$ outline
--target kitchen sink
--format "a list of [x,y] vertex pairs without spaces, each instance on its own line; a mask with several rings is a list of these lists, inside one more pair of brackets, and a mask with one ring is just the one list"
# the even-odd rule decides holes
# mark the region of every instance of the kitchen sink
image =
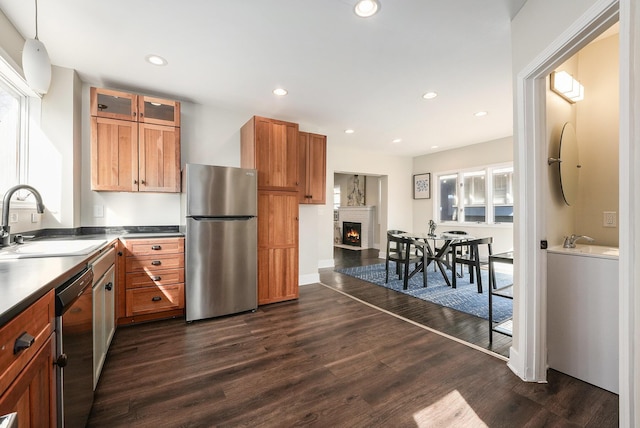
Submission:
[[4,248],[0,250],[0,259],[30,258],[47,257],[53,257],[76,256],[87,255],[105,244],[107,240],[45,240],[28,242],[22,244],[17,244]]

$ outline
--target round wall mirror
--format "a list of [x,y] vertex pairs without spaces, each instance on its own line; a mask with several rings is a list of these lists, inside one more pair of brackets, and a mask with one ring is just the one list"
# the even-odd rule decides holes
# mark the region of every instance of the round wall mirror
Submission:
[[559,155],[560,163],[559,161],[560,182],[562,193],[564,200],[567,205],[574,205],[577,199],[579,176],[579,154],[576,134],[573,125],[568,122],[563,125],[560,140]]

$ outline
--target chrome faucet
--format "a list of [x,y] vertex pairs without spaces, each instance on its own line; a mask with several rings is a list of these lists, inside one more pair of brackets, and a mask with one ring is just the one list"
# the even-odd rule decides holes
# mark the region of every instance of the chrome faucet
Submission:
[[0,227],[0,247],[2,247],[10,245],[10,229],[9,220],[10,202],[14,193],[21,189],[28,190],[36,199],[37,204],[36,207],[38,213],[43,214],[45,208],[40,193],[32,186],[24,184],[19,184],[9,189],[4,195],[2,209],[2,223]]
[[576,242],[580,239],[584,239],[588,241],[588,242],[592,242],[596,241],[592,238],[588,236],[584,235],[577,235],[573,234],[569,237],[565,236],[564,239],[563,248],[575,248],[576,246]]

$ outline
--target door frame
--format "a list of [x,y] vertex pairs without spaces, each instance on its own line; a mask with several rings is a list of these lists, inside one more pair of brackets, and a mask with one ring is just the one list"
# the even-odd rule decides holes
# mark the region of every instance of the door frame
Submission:
[[633,24],[640,23],[640,9],[633,0],[599,0],[554,41],[528,66],[518,73],[515,85],[514,167],[517,172],[517,198],[514,231],[514,246],[518,261],[514,267],[515,282],[520,285],[515,289],[514,304],[514,339],[508,365],[518,376],[527,381],[546,382],[547,361],[546,314],[546,251],[540,249],[540,241],[546,238],[545,202],[547,165],[546,136],[546,77],[552,70],[581,49],[616,21],[620,22],[620,169],[619,174],[620,192],[619,327],[620,426],[635,426],[640,419],[636,409],[640,408],[640,377],[636,367],[640,368],[640,344],[634,343],[635,332],[640,332],[640,292],[636,293],[633,286],[640,275],[640,244],[636,238],[635,224],[640,224],[640,177],[640,151],[633,146],[640,136],[640,120],[635,119],[639,112],[637,102],[640,98],[640,79],[632,66],[640,64],[640,32]]

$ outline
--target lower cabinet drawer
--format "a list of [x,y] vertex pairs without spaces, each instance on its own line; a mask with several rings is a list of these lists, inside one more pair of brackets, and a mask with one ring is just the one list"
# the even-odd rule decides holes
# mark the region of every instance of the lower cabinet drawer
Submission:
[[184,284],[175,284],[173,285],[148,287],[131,289],[126,290],[126,316],[135,316],[172,310],[184,309]]
[[176,284],[185,282],[184,268],[178,269],[169,269],[145,272],[127,273],[126,276],[126,288],[129,289],[144,287],[151,287]]
[[127,257],[126,260],[126,272],[144,272],[152,270],[165,269],[172,269],[184,267],[184,253],[178,253],[174,254],[169,254],[145,256]]

